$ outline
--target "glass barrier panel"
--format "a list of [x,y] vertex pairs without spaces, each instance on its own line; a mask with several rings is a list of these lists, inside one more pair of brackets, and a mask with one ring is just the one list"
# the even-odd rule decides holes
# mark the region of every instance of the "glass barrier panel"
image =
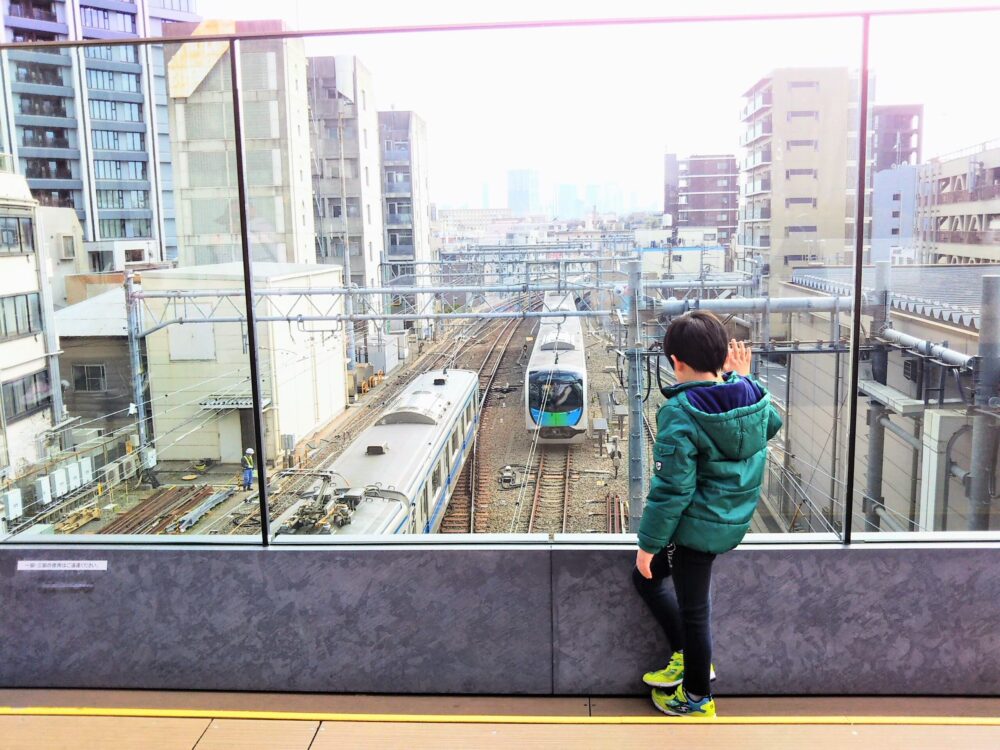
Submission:
[[14,542],[98,541],[163,542],[224,537],[245,530],[241,520],[257,498],[242,488],[241,467],[255,443],[249,384],[250,356],[242,310],[243,279],[239,217],[234,200],[236,170],[228,44],[224,42],[147,44],[137,40],[126,43],[5,50],[2,63],[10,75],[12,137],[18,158],[4,161],[0,260],[3,283],[2,376],[3,430],[3,536]]
[[[976,95],[976,71],[990,65],[987,51],[975,49],[959,63],[929,59],[915,46],[898,43],[931,32],[943,39],[957,39],[970,20],[946,15],[938,18],[920,17],[872,20],[872,65],[878,80],[873,101],[871,243],[864,269],[865,309],[861,323],[866,354],[861,371],[853,527],[864,538],[877,539],[891,531],[893,538],[929,539],[947,538],[937,532],[977,534],[997,527],[1000,520],[997,498],[1000,357],[998,319],[1000,295],[1000,153],[995,102]],[[984,31],[1000,29],[1000,13],[975,13],[975,25]]]

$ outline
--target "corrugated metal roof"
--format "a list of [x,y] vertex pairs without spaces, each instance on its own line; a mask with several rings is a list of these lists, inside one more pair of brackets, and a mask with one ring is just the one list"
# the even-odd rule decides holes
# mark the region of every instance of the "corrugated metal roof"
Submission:
[[[971,265],[893,266],[890,273],[890,287],[893,307],[902,311],[979,331],[982,281],[985,275],[1000,275],[1000,264],[976,264]],[[792,284],[832,294],[852,294],[854,269],[842,266],[805,268],[793,271]],[[866,294],[874,291],[875,267],[864,267],[862,286]]]

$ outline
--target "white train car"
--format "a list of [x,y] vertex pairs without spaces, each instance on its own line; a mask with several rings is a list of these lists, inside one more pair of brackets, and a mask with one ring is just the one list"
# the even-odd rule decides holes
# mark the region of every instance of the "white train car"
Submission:
[[332,463],[315,472],[317,479],[308,493],[273,524],[279,534],[375,535],[437,532],[462,468],[472,449],[478,420],[479,381],[477,373],[464,370],[435,370],[419,375],[389,403],[374,425],[361,433]]
[[580,317],[558,316],[559,310],[577,310],[573,294],[548,291],[545,296],[542,309],[555,313],[552,317],[541,317],[533,348],[525,374],[525,425],[530,437],[544,444],[577,444],[585,441],[588,429],[586,357]]

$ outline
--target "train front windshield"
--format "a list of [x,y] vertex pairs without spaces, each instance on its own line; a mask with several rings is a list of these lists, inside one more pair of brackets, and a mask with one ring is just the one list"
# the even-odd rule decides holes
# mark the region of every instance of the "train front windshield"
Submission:
[[541,427],[573,426],[577,424],[582,416],[584,405],[584,391],[582,379],[578,374],[564,372],[540,371],[529,374],[529,408],[533,421]]

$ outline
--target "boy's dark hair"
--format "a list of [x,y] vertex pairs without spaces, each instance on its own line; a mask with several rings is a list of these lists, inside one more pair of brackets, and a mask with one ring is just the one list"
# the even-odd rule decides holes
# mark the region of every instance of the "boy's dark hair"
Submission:
[[672,355],[696,371],[715,373],[721,371],[728,356],[729,346],[729,338],[723,325],[715,315],[706,311],[696,310],[678,317],[670,323],[663,340],[663,352],[668,358]]

